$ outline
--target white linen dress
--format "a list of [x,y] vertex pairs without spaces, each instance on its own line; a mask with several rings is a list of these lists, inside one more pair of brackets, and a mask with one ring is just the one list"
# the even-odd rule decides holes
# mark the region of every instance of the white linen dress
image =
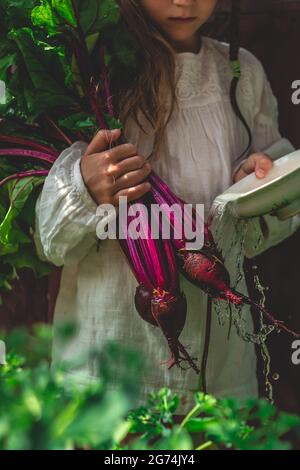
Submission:
[[[53,364],[70,359],[92,347],[101,347],[108,338],[135,348],[143,354],[150,366],[140,370],[141,404],[150,392],[169,387],[183,399],[177,413],[184,414],[194,405],[192,391],[201,389],[200,379],[193,370],[183,371],[176,367],[170,369],[158,364],[171,356],[166,341],[159,329],[144,322],[138,315],[134,306],[134,296],[137,283],[116,240],[101,240],[97,253],[96,227],[101,217],[96,215],[97,205],[89,194],[81,176],[79,162],[86,148],[86,143],[77,142],[62,152],[50,171],[36,205],[36,245],[41,258],[48,259],[57,266],[64,266],[54,317]],[[230,104],[229,91],[232,74],[228,57],[229,45],[204,36],[199,54],[187,52],[176,54],[177,92],[179,106],[168,125],[159,157],[153,164],[153,168],[175,193],[187,202],[204,204],[206,218],[215,198],[233,184],[233,173],[240,164],[237,158],[247,146],[247,133],[234,113]],[[220,324],[216,310],[216,302],[212,303],[212,324],[206,374],[207,390],[218,397],[227,396],[243,398],[257,396],[256,357],[253,344],[243,341],[233,330],[227,340],[228,325]],[[242,75],[238,88],[237,100],[252,132],[253,141],[250,153],[267,150],[271,145],[278,158],[283,143],[290,151],[294,150],[292,144],[281,136],[278,129],[278,114],[277,103],[261,63],[252,53],[242,48],[240,54]],[[202,359],[206,323],[207,295],[191,284],[180,275],[181,288],[187,296],[188,306],[187,320],[180,339],[192,356]],[[300,224],[299,216],[283,222],[267,214],[264,218],[269,230],[262,232],[258,217],[250,220],[246,234],[244,254],[251,258],[292,235]],[[131,120],[125,131],[127,139],[136,146],[139,154],[148,157],[152,150],[154,136],[142,132]],[[56,326],[71,318],[78,322],[79,329],[75,339],[63,345],[56,337]],[[94,380],[96,373],[95,364],[88,360],[78,370],[70,369],[67,373],[80,381]],[[236,254],[233,250],[226,263],[232,277],[236,276]],[[251,332],[253,328],[250,310],[247,306],[242,310],[246,329]],[[244,276],[238,285],[240,292],[248,294]]]

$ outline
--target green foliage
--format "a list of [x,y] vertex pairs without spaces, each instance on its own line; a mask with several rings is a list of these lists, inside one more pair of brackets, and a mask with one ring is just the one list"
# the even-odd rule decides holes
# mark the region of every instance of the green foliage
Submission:
[[[78,80],[82,86],[92,76],[100,83],[100,94],[103,90],[100,78],[99,50],[101,45],[106,47],[105,62],[109,68],[110,78],[115,82],[113,75],[120,77],[135,71],[137,47],[120,20],[119,8],[114,0],[75,0],[38,0],[29,2],[1,0],[0,7],[4,14],[3,28],[3,37],[0,41],[0,79],[5,81],[7,89],[7,105],[0,105],[0,114],[5,117],[20,116],[27,122],[34,122],[46,112],[51,113],[61,121],[67,122],[76,113],[80,113],[83,121],[95,119],[94,114],[90,108],[86,95],[79,93]],[[86,135],[89,139],[93,134],[88,132]],[[100,107],[104,108],[103,98]],[[41,129],[41,138],[45,132]],[[65,130],[71,130],[68,125]],[[90,77],[84,76],[88,73]]]
[[[283,413],[279,413],[274,406],[264,399],[251,399],[244,401],[228,398],[218,400],[201,392],[195,394],[195,406],[182,421],[179,426],[173,424],[173,416],[178,406],[178,397],[172,394],[169,389],[162,389],[159,393],[150,395],[147,405],[131,412],[128,417],[131,422],[131,432],[137,432],[142,434],[142,441],[144,445],[150,442],[154,449],[170,449],[161,445],[170,445],[173,440],[184,442],[180,448],[187,450],[194,448],[200,450],[208,448],[218,449],[253,450],[287,450],[291,447],[289,443],[281,439],[290,429],[300,429],[300,421],[298,417]],[[134,442],[130,448],[138,448]]]
[[31,17],[32,21],[35,26],[44,27],[48,30],[49,33],[57,33],[57,31],[61,26],[68,25],[72,28],[72,27],[76,27],[76,21],[75,14],[73,9],[71,0],[66,0],[63,2],[55,0],[43,0],[41,5],[36,7],[32,10]]
[[19,244],[30,242],[27,236],[15,227],[13,224],[16,219],[23,208],[31,193],[35,186],[41,184],[42,181],[37,178],[27,178],[24,180],[9,182],[6,187],[8,190],[9,207],[4,219],[0,226],[0,256],[10,253],[14,253],[18,250]]
[[[30,334],[25,329],[15,330],[9,335],[1,334],[0,339],[5,339],[7,351],[7,363],[0,368],[0,449],[73,449],[152,450],[234,449],[239,450],[286,450],[292,447],[283,437],[292,429],[298,430],[299,436],[300,422],[298,417],[278,412],[274,406],[264,400],[253,399],[241,402],[230,398],[219,400],[200,392],[195,394],[195,406],[180,424],[174,424],[174,419],[179,403],[179,398],[166,388],[151,394],[144,405],[136,409],[135,404],[138,397],[137,377],[144,361],[136,351],[125,349],[110,341],[101,351],[93,351],[98,370],[97,375],[90,383],[73,378],[65,373],[66,364],[59,366],[50,365],[52,330],[45,325],[36,325]],[[76,333],[76,325],[66,323],[60,330],[61,340],[66,341]],[[132,437],[129,444],[124,445],[124,439]]]
[[[105,63],[113,97],[117,96],[122,81],[136,73],[138,48],[121,21],[119,9],[116,0],[30,0],[25,2],[21,0],[0,0],[0,79],[6,84],[6,102],[0,105],[0,135],[24,137],[34,143],[41,143],[60,153],[64,148],[77,140],[90,141],[103,123],[110,128],[122,128],[122,123],[110,114],[102,76]],[[8,289],[21,266],[33,268],[37,275],[44,275],[50,272],[50,264],[42,263],[35,253],[32,235],[34,231],[34,206],[44,178],[31,177],[18,183],[14,191],[10,190],[12,183],[0,189],[0,290]],[[45,165],[31,159],[0,156],[0,181],[13,174],[30,170],[45,169]],[[5,138],[0,144],[0,148],[13,147],[12,143],[5,143]],[[100,60],[102,47],[105,49],[104,64]]]
[[[28,268],[32,269],[37,277],[41,277],[49,274],[52,268],[49,264],[40,260],[36,254],[32,238],[33,229],[34,229],[36,193],[34,189],[39,188],[43,181],[41,178],[33,177],[18,181],[14,180],[8,183],[5,187],[0,189],[1,200],[0,207],[0,290],[7,290],[11,288],[11,281],[18,278],[17,271],[23,268]],[[1,170],[4,168],[5,163],[4,161]]]
[[229,398],[217,401],[212,397],[205,396],[202,392],[196,395],[196,405],[190,418],[184,422],[184,427],[190,432],[196,432],[204,434],[205,438],[222,447],[231,448],[242,450],[286,450],[290,448],[290,444],[279,439],[292,428],[299,428],[300,422],[298,417],[278,412],[274,406],[267,401],[262,399],[249,399],[243,402],[242,401]]
[[[112,390],[109,379],[101,377],[90,384],[81,385],[66,376],[62,367],[49,367],[49,360],[51,341],[51,329],[44,326],[38,326],[32,334],[28,335],[25,330],[16,330],[9,337],[5,337],[6,345],[8,351],[7,364],[0,368],[0,449],[71,449],[88,446],[97,449],[108,448],[113,445],[113,434],[123,427],[126,414],[132,405],[132,401],[136,394],[136,390],[132,387],[128,390],[126,385],[121,383]],[[126,353],[111,354],[112,345],[108,345],[101,354],[109,355],[112,368],[115,359],[127,358]],[[140,363],[139,358],[134,362],[131,354],[131,367],[132,373],[137,374]]]

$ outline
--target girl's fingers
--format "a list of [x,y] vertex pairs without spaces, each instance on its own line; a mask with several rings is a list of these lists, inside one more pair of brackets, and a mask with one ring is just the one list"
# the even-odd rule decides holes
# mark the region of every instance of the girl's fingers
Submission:
[[234,183],[238,182],[239,181],[247,176],[248,176],[248,172],[247,174],[242,168],[240,169],[239,169],[237,173],[235,175],[234,179]]
[[238,172],[235,179],[237,181],[254,172],[258,178],[264,178],[273,166],[273,162],[270,157],[265,154],[261,153],[257,153],[251,155],[244,163]]
[[114,193],[118,192],[119,190],[129,188],[135,186],[140,183],[150,174],[151,170],[151,167],[148,163],[141,168],[137,170],[131,171],[121,176],[117,179],[115,184],[112,189]]
[[268,157],[263,157],[258,160],[257,161],[255,167],[255,173],[258,178],[264,178],[268,173],[271,169],[273,165],[273,161]]
[[252,155],[248,157],[248,158],[243,164],[241,168],[241,170],[246,174],[244,175],[248,175],[254,172],[256,165],[256,164],[258,160],[258,155],[260,154],[252,154]]
[[115,164],[110,164],[107,170],[109,174],[114,174],[112,175],[116,177],[114,178],[119,178],[128,173],[135,170],[138,170],[144,167],[145,162],[145,158],[141,156],[136,155],[131,157],[127,158],[120,162]]
[[104,151],[110,147],[114,141],[118,140],[121,134],[121,130],[117,129],[113,131],[103,129],[98,132],[88,146],[85,155],[89,155],[97,153]]
[[131,157],[137,154],[137,151],[134,145],[130,143],[126,143],[126,144],[119,145],[115,147],[108,150],[107,152],[110,163],[115,164],[129,157]]
[[151,185],[149,182],[145,182],[135,186],[121,190],[114,195],[112,204],[114,205],[118,205],[119,203],[119,198],[120,196],[127,197],[127,202],[133,201],[140,198],[145,194],[151,189]]
[[135,170],[138,170],[143,168],[146,162],[146,161],[145,157],[137,155],[130,157],[118,163],[117,170],[117,176],[120,177],[125,174]]

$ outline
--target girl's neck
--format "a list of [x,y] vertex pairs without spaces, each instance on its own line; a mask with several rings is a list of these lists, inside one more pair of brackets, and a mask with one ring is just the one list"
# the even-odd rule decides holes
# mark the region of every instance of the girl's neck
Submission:
[[200,52],[202,45],[202,39],[200,34],[196,33],[193,37],[185,41],[179,42],[174,42],[173,40],[171,44],[174,49],[175,54],[176,53],[180,53],[189,52],[197,54]]

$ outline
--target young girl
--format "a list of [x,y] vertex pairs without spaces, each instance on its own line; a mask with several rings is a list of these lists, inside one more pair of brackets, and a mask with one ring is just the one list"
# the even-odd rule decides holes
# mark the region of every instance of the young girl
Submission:
[[[152,168],[169,185],[172,191],[187,202],[205,204],[205,218],[215,198],[234,183],[252,172],[262,179],[272,167],[272,158],[294,150],[293,146],[279,134],[277,104],[261,62],[243,47],[239,51],[241,74],[234,98],[252,133],[252,145],[245,156],[249,136],[231,104],[230,91],[233,74],[229,59],[231,53],[238,46],[235,37],[230,45],[201,35],[201,27],[214,14],[219,2],[215,0],[120,0],[119,4],[125,23],[141,46],[143,53],[139,75],[133,84],[119,96],[119,117],[125,125],[125,137],[130,144],[110,146],[120,138],[120,131],[98,133],[90,144],[79,142],[64,150],[50,171],[36,206],[36,243],[41,257],[45,257],[57,266],[64,266],[54,318],[53,364],[68,360],[95,347],[101,348],[109,339],[134,348],[146,358],[150,366],[140,371],[141,403],[151,393],[166,385],[182,398],[178,414],[185,414],[193,405],[193,392],[201,389],[201,380],[193,370],[169,369],[160,363],[167,360],[170,354],[166,341],[159,329],[146,323],[138,316],[134,304],[134,295],[137,284],[117,241],[113,239],[101,240],[97,250],[96,228],[100,220],[110,217],[96,215],[98,204],[111,203],[117,208],[120,196],[127,196],[129,201],[137,199],[150,190],[146,179]],[[207,327],[206,316],[208,300],[206,295],[180,275],[181,288],[186,294],[188,305],[187,320],[180,340],[188,347],[191,356],[200,359],[209,345],[206,368],[206,390],[217,397],[226,396],[245,398],[257,395],[256,358],[253,344],[245,341],[233,330],[227,339],[228,327],[219,323],[213,301],[210,342],[205,345]],[[280,223],[276,217],[267,216],[250,220],[245,241],[245,255],[252,257],[290,236],[300,224],[297,216]],[[79,326],[76,337],[70,342],[61,345],[55,329],[62,323],[71,319],[77,321]],[[67,373],[81,381],[92,380],[98,374],[93,359],[87,359],[81,367],[70,369]],[[253,331],[250,308],[244,307],[242,312],[245,330]],[[235,276],[237,254],[233,252],[228,267]],[[239,291],[248,294],[244,278],[239,285]]]

